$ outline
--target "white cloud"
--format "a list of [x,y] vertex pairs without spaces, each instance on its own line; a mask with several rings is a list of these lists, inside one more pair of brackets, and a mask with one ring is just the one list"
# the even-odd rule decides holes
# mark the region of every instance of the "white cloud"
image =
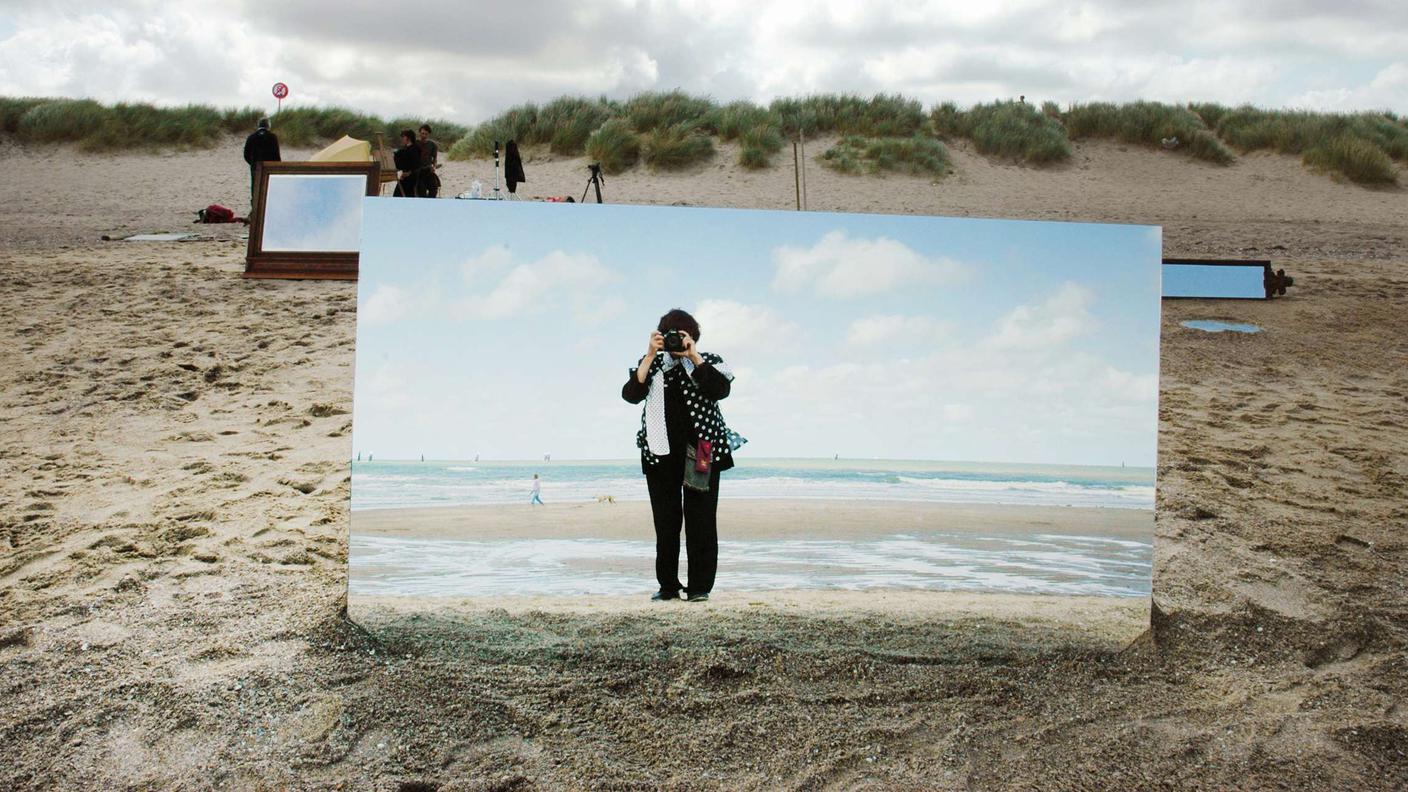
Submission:
[[945,257],[928,258],[899,242],[885,237],[870,239],[852,239],[843,230],[828,232],[811,248],[784,246],[772,251],[776,270],[772,286],[775,290],[786,293],[813,290],[821,296],[843,299],[877,295],[913,284],[933,285],[956,282],[966,274],[965,266]]
[[700,302],[692,313],[700,325],[701,337],[700,348],[724,354],[746,351],[754,352],[783,351],[792,348],[803,332],[796,324],[785,319],[774,310],[766,306],[719,299],[707,299]]
[[1099,325],[1089,310],[1096,295],[1089,289],[1073,282],[1066,282],[1042,304],[1035,306],[1025,305],[1015,308],[999,321],[996,333],[986,341],[986,346],[998,349],[1036,349],[1056,346],[1095,329]]
[[460,273],[464,283],[472,287],[482,282],[487,278],[494,277],[511,267],[513,262],[513,256],[507,246],[499,244],[487,248],[478,255],[465,260],[460,267]]
[[851,350],[860,350],[885,345],[911,348],[931,344],[943,336],[945,329],[941,323],[928,316],[876,315],[855,320],[848,329],[842,346]]
[[410,314],[410,301],[406,293],[398,287],[388,284],[379,284],[358,310],[358,320],[373,325],[382,325],[397,322]]
[[[531,262],[515,265],[488,290],[466,296],[458,301],[455,312],[462,318],[491,320],[505,319],[545,310],[547,306],[568,298],[580,299],[587,293],[599,291],[617,280],[620,276],[600,263],[595,255],[569,253],[558,250]],[[481,280],[479,266],[486,264],[498,269],[511,264],[512,259],[504,257],[507,252],[497,248],[492,248],[477,259],[467,263],[461,274],[470,272],[475,284]]]

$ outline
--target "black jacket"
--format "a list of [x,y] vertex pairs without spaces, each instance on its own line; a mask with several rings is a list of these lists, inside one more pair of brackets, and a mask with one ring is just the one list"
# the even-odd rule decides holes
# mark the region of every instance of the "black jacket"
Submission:
[[682,361],[668,374],[664,371],[665,355],[657,355],[651,364],[645,383],[637,381],[633,367],[622,389],[622,398],[633,405],[647,401],[653,381],[659,376],[662,388],[665,428],[668,436],[669,454],[666,458],[651,451],[651,439],[655,440],[658,448],[660,438],[648,436],[648,421],[649,403],[642,411],[641,427],[637,434],[637,445],[641,452],[642,470],[647,473],[664,458],[676,459],[701,439],[710,441],[712,449],[714,469],[721,472],[734,467],[732,451],[745,441],[725,425],[718,403],[731,393],[732,373],[720,356],[710,353],[701,353],[702,363],[694,367],[692,375],[685,375]]
[[509,140],[506,146],[506,156],[504,166],[504,177],[510,193],[515,192],[518,184],[526,182],[526,180],[518,147],[515,141]]
[[262,128],[247,137],[244,149],[244,159],[252,168],[257,162],[266,161],[281,161],[279,144],[277,136],[267,129]]

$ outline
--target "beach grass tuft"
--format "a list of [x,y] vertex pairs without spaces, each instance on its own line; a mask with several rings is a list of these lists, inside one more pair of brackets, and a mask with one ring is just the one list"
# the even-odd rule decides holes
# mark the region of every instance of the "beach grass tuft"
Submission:
[[553,100],[542,107],[538,114],[535,135],[539,142],[546,142],[553,153],[569,156],[579,156],[585,153],[587,141],[592,133],[619,111],[602,99],[595,100],[564,96]]
[[957,125],[963,135],[971,139],[978,151],[984,155],[1039,165],[1065,161],[1071,157],[1071,149],[1064,129],[1059,121],[1041,112],[1033,105],[1021,102],[1006,101],[976,105],[961,115]]
[[1366,139],[1349,134],[1345,134],[1325,142],[1315,144],[1304,152],[1302,159],[1305,165],[1314,169],[1340,175],[1358,184],[1369,185],[1389,185],[1397,183],[1397,172],[1390,157],[1378,146]]
[[878,94],[869,98],[847,94],[820,94],[799,98],[779,98],[770,104],[771,111],[780,118],[782,132],[790,137],[800,133],[808,136],[829,133],[870,137],[907,137],[920,132],[926,121],[922,103],[899,95]]
[[1233,155],[1217,138],[1198,115],[1188,108],[1157,102],[1136,102],[1119,105],[1104,102],[1072,105],[1062,119],[1070,139],[1100,138],[1149,147],[1160,147],[1164,139],[1178,138],[1180,148],[1196,158],[1222,165],[1230,164],[1234,159]]
[[951,171],[951,161],[946,148],[941,142],[931,137],[917,134],[907,138],[868,138],[857,135],[847,135],[821,155],[823,164],[843,173],[879,173],[892,172],[912,175],[945,176]]
[[776,126],[764,123],[753,127],[743,132],[739,139],[740,145],[739,164],[746,169],[756,170],[768,167],[771,163],[773,155],[783,148],[784,141]]
[[641,154],[641,137],[633,131],[628,121],[622,118],[615,118],[606,122],[589,136],[586,145],[586,151],[589,158],[601,164],[603,171],[607,174],[618,174],[635,165]]
[[5,97],[0,99],[0,130],[15,136],[18,132],[21,119],[31,110],[39,105],[56,101],[52,99],[36,97],[25,97],[13,98]]
[[685,122],[657,128],[645,135],[641,148],[641,158],[650,168],[658,170],[678,170],[707,160],[715,154],[713,140],[697,122]]
[[715,109],[709,116],[706,123],[708,127],[723,140],[728,141],[737,140],[760,127],[780,127],[781,119],[774,113],[768,109],[748,101],[737,101]]
[[19,118],[16,132],[21,141],[42,143],[63,142],[78,142],[99,130],[110,112],[96,101],[85,99],[75,100],[57,100],[40,103],[32,107]]
[[691,125],[697,126],[705,123],[717,107],[708,97],[692,97],[679,90],[667,92],[653,92],[636,95],[625,102],[622,109],[625,116],[637,132],[646,133],[661,129]]

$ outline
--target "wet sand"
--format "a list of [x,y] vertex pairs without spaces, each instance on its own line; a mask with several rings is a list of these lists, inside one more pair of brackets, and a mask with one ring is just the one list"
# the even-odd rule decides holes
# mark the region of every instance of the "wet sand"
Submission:
[[[718,515],[720,540],[807,539],[829,540],[868,539],[911,533],[969,533],[979,535],[1036,533],[1115,538],[1151,542],[1154,528],[1152,510],[1131,509],[877,501],[777,500],[720,498]],[[609,539],[654,539],[649,504],[644,502],[550,504],[542,506],[498,505],[435,508],[358,510],[351,513],[351,535],[488,541],[534,538]]]

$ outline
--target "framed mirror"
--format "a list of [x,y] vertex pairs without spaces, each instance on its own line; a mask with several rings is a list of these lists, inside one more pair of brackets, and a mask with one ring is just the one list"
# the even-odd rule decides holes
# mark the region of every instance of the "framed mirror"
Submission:
[[363,198],[379,194],[379,164],[372,162],[262,162],[256,174],[258,189],[251,220],[245,277],[262,278],[332,279],[353,280],[357,279]]
[[1292,285],[1292,280],[1284,275],[1284,270],[1273,272],[1269,260],[1176,259],[1164,258],[1162,264],[1162,296],[1167,299],[1269,299],[1276,294],[1284,295],[1286,286]]

